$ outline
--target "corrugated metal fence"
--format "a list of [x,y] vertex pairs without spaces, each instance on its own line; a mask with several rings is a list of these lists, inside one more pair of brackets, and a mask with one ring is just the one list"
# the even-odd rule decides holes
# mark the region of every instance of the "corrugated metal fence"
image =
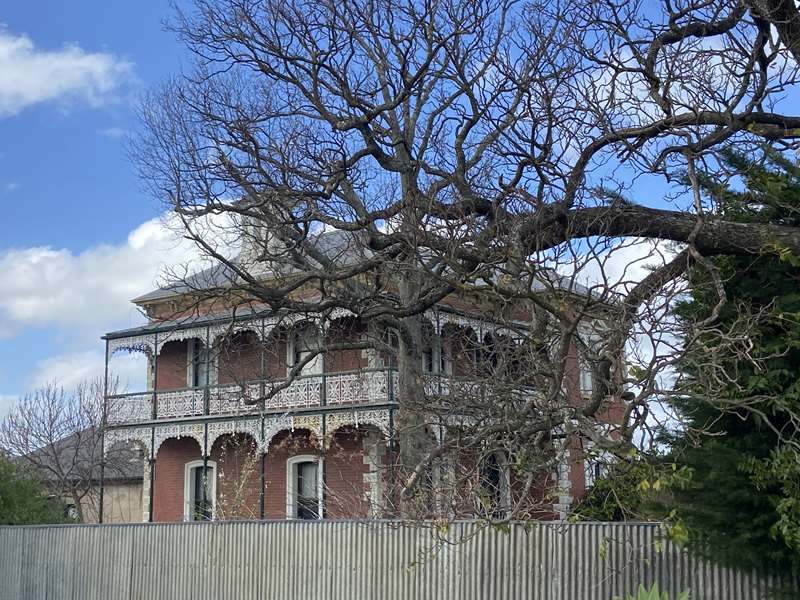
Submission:
[[516,524],[506,531],[479,528],[473,523],[455,523],[444,535],[428,528],[404,526],[391,522],[281,522],[199,523],[147,525],[0,527],[0,599],[103,600],[123,599],[304,599],[446,600],[491,599],[562,600],[607,600],[635,589],[639,583],[657,582],[674,596],[689,589],[693,599],[747,600],[765,598],[770,582],[705,564],[661,539],[659,527],[653,524]]

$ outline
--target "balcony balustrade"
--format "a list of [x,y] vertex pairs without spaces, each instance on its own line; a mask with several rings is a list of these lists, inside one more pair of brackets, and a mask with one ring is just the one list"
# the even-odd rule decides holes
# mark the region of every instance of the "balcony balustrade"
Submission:
[[396,395],[397,385],[397,371],[392,369],[381,369],[302,376],[297,378],[284,388],[272,393],[276,389],[285,385],[285,381],[258,381],[239,384],[219,385],[171,390],[161,390],[138,393],[109,396],[107,400],[107,420],[110,425],[132,424],[146,421],[208,415],[252,414],[260,411],[262,398],[265,410],[287,410],[325,406],[380,404],[393,402]]

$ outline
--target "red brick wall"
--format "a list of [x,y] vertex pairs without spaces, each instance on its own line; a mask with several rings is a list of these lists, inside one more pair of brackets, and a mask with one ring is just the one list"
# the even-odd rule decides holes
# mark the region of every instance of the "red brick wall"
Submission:
[[246,381],[257,380],[261,378],[261,343],[254,332],[246,331],[238,334],[228,341],[220,344],[218,359],[218,383],[222,384],[235,383]]
[[[216,511],[217,519],[256,519],[260,517],[260,495],[261,461],[253,440],[244,434],[222,436],[214,443],[210,458],[217,464]],[[326,518],[356,518],[369,516],[369,507],[365,497],[367,487],[364,478],[370,468],[364,463],[363,446],[363,433],[351,430],[343,430],[336,433],[325,458],[326,480],[325,494],[326,498],[325,514]],[[192,439],[167,439],[159,450],[156,462],[154,494],[154,521],[183,521],[184,499],[184,471],[187,463],[201,458],[199,445]],[[319,455],[319,450],[310,442],[311,436],[306,430],[283,431],[274,438],[265,460],[266,476],[265,517],[275,519],[286,519],[286,474],[287,460],[296,455]]]
[[551,475],[544,471],[539,475],[535,477],[528,494],[527,498],[523,498],[525,487],[525,478],[527,474],[516,474],[512,468],[509,472],[512,502],[515,506],[519,502],[520,514],[528,518],[546,520],[554,519],[559,516],[550,508],[558,500],[557,491],[557,483]]
[[571,494],[576,502],[586,494],[586,487],[584,463],[584,456],[581,439],[574,437],[568,441],[569,478],[571,485]]
[[187,355],[188,341],[171,341],[164,345],[157,359],[157,372],[156,389],[162,390],[166,389],[187,388]]
[[261,460],[254,439],[246,434],[221,435],[215,442],[211,451],[211,459],[215,461],[217,466],[216,499],[216,516],[217,520],[240,519],[258,519],[260,515],[260,493]]
[[184,504],[184,479],[185,465],[192,461],[202,459],[200,445],[193,438],[182,438],[180,439],[167,439],[161,446],[156,457],[153,496],[153,519],[157,522],[174,522],[183,520]]
[[287,374],[287,335],[285,331],[279,331],[270,336],[265,346],[265,357],[268,377],[272,379],[285,379]]
[[344,429],[336,433],[325,458],[326,469],[326,518],[364,518],[369,516],[369,506],[365,496],[367,489],[364,478],[370,468],[364,461],[363,439],[364,433]]
[[315,455],[319,454],[319,450],[311,442],[312,437],[307,430],[298,429],[293,432],[285,431],[278,434],[273,438],[265,460],[266,476],[265,517],[271,519],[286,519],[286,476],[286,462],[290,457],[304,454]]
[[[333,372],[352,371],[368,367],[368,361],[364,356],[361,349],[348,349],[327,352],[325,358],[325,372]],[[334,321],[327,333],[327,344],[346,343],[354,343],[359,342],[361,336],[365,329],[361,323],[355,320],[347,319]]]

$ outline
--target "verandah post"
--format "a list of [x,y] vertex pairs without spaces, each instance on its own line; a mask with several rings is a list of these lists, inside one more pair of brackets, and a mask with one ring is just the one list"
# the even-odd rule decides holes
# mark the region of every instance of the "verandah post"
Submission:
[[98,518],[98,522],[102,525],[104,517],[104,492],[105,450],[105,433],[107,422],[108,381],[109,365],[109,346],[108,339],[105,339],[105,346],[104,385],[103,406],[101,418],[100,433],[101,438],[100,443],[100,449],[101,453],[100,462],[100,480]]

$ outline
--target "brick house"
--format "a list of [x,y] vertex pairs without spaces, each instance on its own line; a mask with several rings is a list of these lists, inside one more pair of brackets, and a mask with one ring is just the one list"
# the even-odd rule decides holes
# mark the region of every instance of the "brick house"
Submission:
[[[204,519],[364,518],[396,515],[392,498],[392,470],[399,442],[395,432],[399,376],[391,358],[374,348],[329,350],[306,361],[312,351],[334,341],[371,339],[371,325],[346,310],[334,310],[323,317],[276,314],[251,303],[218,310],[216,302],[197,302],[197,289],[222,288],[232,277],[222,265],[202,272],[178,286],[159,289],[133,300],[150,318],[145,326],[106,334],[107,360],[120,351],[145,353],[148,364],[148,390],[107,397],[105,449],[122,442],[137,444],[145,454],[142,521],[161,522]],[[427,375],[426,394],[457,394],[486,357],[462,341],[500,339],[498,323],[487,316],[487,307],[464,297],[447,297],[425,313],[431,340],[423,355],[422,371]],[[543,475],[534,494],[552,496],[551,510],[539,516],[564,518],[571,502],[585,492],[587,472],[579,441],[569,440],[558,469]],[[573,349],[568,356],[566,393],[577,401],[592,386]],[[515,484],[508,474],[490,472],[488,477],[503,494],[514,494]],[[320,236],[320,245],[337,253],[346,242],[341,233]],[[286,378],[294,366],[307,362],[291,381]]]

